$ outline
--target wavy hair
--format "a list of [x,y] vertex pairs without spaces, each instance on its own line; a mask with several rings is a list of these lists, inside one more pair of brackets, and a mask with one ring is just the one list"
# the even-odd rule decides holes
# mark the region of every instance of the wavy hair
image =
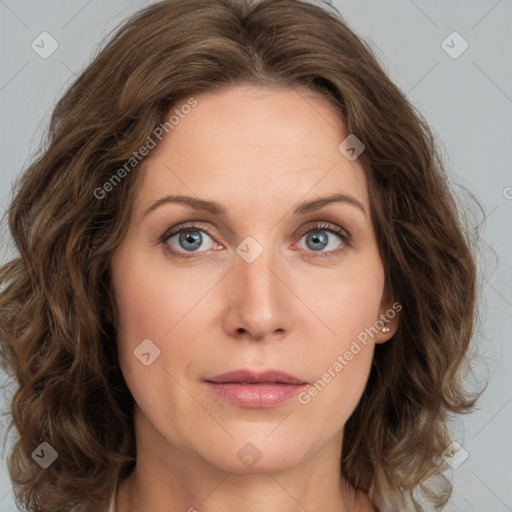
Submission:
[[[376,346],[370,375],[360,403],[346,424],[340,465],[342,477],[358,492],[364,493],[383,511],[403,509],[406,497],[418,512],[424,510],[415,494],[418,488],[439,511],[449,499],[452,485],[442,473],[448,468],[440,455],[450,443],[449,417],[470,411],[479,397],[464,387],[465,370],[471,367],[470,348],[476,314],[476,266],[469,236],[451,189],[433,135],[423,117],[386,75],[370,45],[356,36],[336,10],[324,9],[302,0],[168,0],[148,6],[131,17],[106,40],[93,59],[58,102],[52,114],[45,142],[16,182],[7,215],[18,256],[0,267],[0,347],[3,367],[17,387],[10,400],[10,424],[17,432],[7,461],[17,503],[33,512],[96,511],[105,506],[117,483],[127,477],[135,466],[134,402],[120,371],[116,340],[116,307],[111,281],[111,256],[126,234],[131,208],[140,179],[140,162],[106,193],[98,194],[145,143],[181,100],[221,87],[243,83],[308,89],[327,97],[348,132],[356,135],[367,147],[358,159],[365,169],[371,202],[371,214],[388,284],[395,299],[403,305],[398,330],[390,342]],[[31,456],[43,441],[57,450],[58,458],[45,470]]]

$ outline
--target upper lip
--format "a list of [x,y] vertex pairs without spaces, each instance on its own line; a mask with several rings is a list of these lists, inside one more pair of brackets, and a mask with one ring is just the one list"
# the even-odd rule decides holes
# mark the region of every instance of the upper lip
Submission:
[[288,384],[293,384],[297,385],[302,384],[308,384],[304,380],[280,370],[268,370],[260,372],[245,369],[241,369],[205,378],[205,382],[218,383],[245,383],[249,384],[264,383],[273,384],[277,383]]

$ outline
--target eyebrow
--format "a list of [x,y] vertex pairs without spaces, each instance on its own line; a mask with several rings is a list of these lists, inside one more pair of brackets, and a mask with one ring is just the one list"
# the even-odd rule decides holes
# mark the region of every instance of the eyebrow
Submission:
[[[188,196],[176,195],[169,195],[158,200],[152,205],[144,211],[144,217],[164,204],[184,204],[196,210],[208,212],[215,215],[226,215],[227,211],[226,207],[219,203],[212,201],[208,201]],[[318,210],[332,203],[343,203],[348,204],[357,208],[363,212],[366,217],[367,213],[362,203],[352,196],[344,194],[335,194],[329,196],[302,203],[293,210],[293,215],[304,215]]]

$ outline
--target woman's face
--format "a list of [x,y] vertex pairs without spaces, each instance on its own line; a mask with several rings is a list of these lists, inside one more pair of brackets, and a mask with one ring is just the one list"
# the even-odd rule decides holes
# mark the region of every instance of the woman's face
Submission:
[[[330,103],[308,91],[235,86],[196,96],[193,109],[176,107],[180,112],[168,134],[144,162],[143,177],[133,210],[129,232],[113,258],[113,280],[119,316],[118,337],[121,369],[136,403],[137,445],[156,459],[178,454],[233,472],[285,470],[324,450],[339,459],[343,428],[361,398],[369,374],[375,343],[386,341],[395,331],[395,320],[389,321],[390,332],[374,334],[392,303],[384,295],[384,272],[370,218],[370,207],[364,173],[357,159],[351,162],[338,148],[347,135]],[[249,371],[250,375],[221,375],[240,370]],[[296,378],[289,383],[279,371]],[[175,198],[151,207],[167,196]]]

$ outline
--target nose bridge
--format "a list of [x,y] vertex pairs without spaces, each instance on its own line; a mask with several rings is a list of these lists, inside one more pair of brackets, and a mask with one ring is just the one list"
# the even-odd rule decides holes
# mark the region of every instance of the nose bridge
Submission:
[[[234,306],[236,313],[233,318],[235,323],[230,328],[238,331],[242,329],[250,334],[255,338],[262,338],[276,331],[289,330],[288,317],[290,309],[290,293],[277,276],[277,260],[271,247],[265,247],[255,259],[244,257],[243,249],[248,247],[242,243],[238,250],[241,255],[237,255],[233,271],[233,284],[236,288],[236,296],[237,300]],[[249,240],[249,250],[253,251],[257,249],[253,244]]]

